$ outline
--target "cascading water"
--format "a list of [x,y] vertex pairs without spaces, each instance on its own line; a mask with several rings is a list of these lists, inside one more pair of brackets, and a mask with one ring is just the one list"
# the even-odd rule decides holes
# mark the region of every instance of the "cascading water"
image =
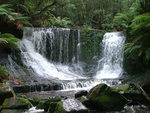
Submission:
[[102,42],[103,50],[102,57],[98,62],[98,72],[97,70],[96,78],[101,79],[112,79],[117,78],[121,76],[123,72],[123,58],[124,48],[125,36],[123,32],[114,32],[110,33],[107,33],[105,34],[103,39]]
[[[21,47],[22,53],[21,51],[22,56],[22,60],[25,66],[32,71],[38,75],[36,76],[42,77],[48,79],[55,79],[66,80],[79,79],[84,78],[77,74],[70,68],[66,65],[60,64],[61,63],[68,64],[69,62],[69,54],[73,55],[70,61],[75,57],[76,62],[78,61],[79,57],[77,53],[77,47],[75,46],[74,45],[73,50],[69,49],[69,44],[72,43],[76,43],[76,45],[78,45],[79,41],[81,40],[77,39],[77,42],[75,42],[69,41],[71,40],[70,33],[70,29],[47,29],[27,28],[27,30],[24,34],[24,37],[22,41],[21,42]],[[55,61],[59,62],[59,64],[54,63],[54,61],[57,62]],[[71,53],[71,51],[76,51],[73,53]]]
[[110,79],[110,81],[99,80],[105,78],[115,78],[119,76],[123,71],[122,67],[123,57],[123,45],[125,40],[125,36],[122,32],[112,33],[106,33],[103,40],[103,56],[101,60],[99,60],[98,71],[96,76],[96,80],[95,78],[91,78],[84,76],[84,70],[82,69],[81,60],[80,62],[81,49],[80,34],[79,30],[75,30],[60,28],[26,28],[26,30],[24,33],[24,37],[22,41],[20,42],[21,48],[21,58],[22,62],[27,68],[30,72],[32,76],[37,77],[44,78],[48,80],[61,81],[62,86],[60,87],[63,89],[86,88],[91,88],[100,83],[107,83],[111,85],[113,83]]

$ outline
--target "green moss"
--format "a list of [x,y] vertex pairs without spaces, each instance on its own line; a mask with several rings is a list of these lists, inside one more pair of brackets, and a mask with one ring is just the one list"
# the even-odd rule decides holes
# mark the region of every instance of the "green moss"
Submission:
[[[66,113],[63,108],[62,102],[58,102],[54,113]],[[51,113],[53,113],[52,111]]]
[[13,109],[27,109],[31,107],[31,104],[29,100],[28,99],[20,98],[9,98],[5,99],[5,100],[3,104],[3,108],[5,108],[8,109],[6,108]]
[[[44,105],[44,110],[46,111],[50,111],[47,113],[51,113],[55,108],[57,103],[61,101],[61,98],[50,98],[49,100],[45,101],[43,105]],[[52,107],[51,108],[51,106],[52,106]]]
[[121,110],[125,107],[124,106],[127,102],[127,100],[120,94],[114,89],[110,87],[109,87],[105,84],[100,84],[94,87],[94,88],[90,90],[88,97],[88,100],[83,101],[83,104],[88,107],[91,108],[104,111],[112,111]]
[[6,67],[0,66],[0,82],[3,82],[3,80],[8,80],[9,75],[9,71],[5,68]]

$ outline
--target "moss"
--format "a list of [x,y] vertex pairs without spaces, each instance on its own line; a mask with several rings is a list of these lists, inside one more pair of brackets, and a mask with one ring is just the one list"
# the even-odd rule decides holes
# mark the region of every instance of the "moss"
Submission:
[[5,99],[5,100],[3,104],[3,108],[8,109],[27,109],[31,107],[31,104],[29,100],[28,99],[20,98],[9,98]]
[[83,101],[83,104],[87,107],[99,110],[108,111],[112,111],[121,110],[125,107],[124,106],[127,102],[127,100],[120,94],[115,90],[113,88],[109,87],[105,84],[100,84],[91,89],[88,96],[88,100]]
[[3,80],[8,80],[9,76],[9,72],[5,67],[1,66],[0,67],[0,82],[3,82]]
[[[66,113],[63,108],[62,102],[58,102],[54,113]],[[51,113],[53,113],[52,111]]]
[[[56,107],[54,107],[57,103],[61,101],[61,98],[50,98],[50,99],[44,102],[43,107],[44,105],[44,110],[47,111],[51,112],[50,111],[52,110],[53,112],[53,109]],[[53,106],[52,108],[50,107]]]

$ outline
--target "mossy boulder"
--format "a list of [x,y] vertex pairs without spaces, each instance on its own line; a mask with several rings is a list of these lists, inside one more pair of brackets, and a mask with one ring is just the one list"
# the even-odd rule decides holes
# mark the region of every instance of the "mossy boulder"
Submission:
[[[60,102],[61,101],[61,98],[51,98],[49,99],[43,103],[44,110],[47,112],[49,110],[49,112],[48,113],[50,113],[55,110],[55,108],[58,102]],[[54,109],[54,110],[53,109]],[[50,111],[51,111],[51,112]]]
[[138,88],[137,87],[135,84],[123,84],[119,85],[116,89],[118,92],[123,93],[139,93],[137,94],[141,93],[141,90]]
[[149,105],[150,104],[150,100],[148,96],[146,95],[148,94],[144,94],[146,93],[142,91],[141,87],[137,84],[121,84],[123,85],[119,85],[117,89],[117,91],[121,93],[128,101],[129,99],[129,103],[127,104],[132,105],[136,105],[140,104]]
[[6,98],[13,97],[12,89],[11,89],[7,83],[0,83],[0,105],[2,105],[2,104]]
[[92,109],[94,109],[102,111],[118,111],[122,110],[127,102],[126,98],[117,92],[117,91],[110,87],[105,84],[100,84],[91,89],[87,97],[88,97],[88,100],[84,101],[83,104],[88,107]]
[[6,109],[28,109],[32,106],[29,100],[24,98],[16,97],[18,98],[9,98],[5,99],[5,100],[3,104],[3,108]]

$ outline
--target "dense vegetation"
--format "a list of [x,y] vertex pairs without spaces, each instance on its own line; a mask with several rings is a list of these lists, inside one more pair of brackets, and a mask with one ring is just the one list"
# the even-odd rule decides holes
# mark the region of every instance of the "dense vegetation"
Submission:
[[[10,24],[14,24],[17,29],[21,29],[25,26],[46,27],[62,27],[79,28],[83,28],[103,30],[108,31],[116,30],[118,31],[122,30],[127,31],[127,42],[125,46],[125,68],[129,73],[136,74],[140,72],[143,73],[147,72],[150,68],[150,43],[149,45],[150,37],[150,0],[0,0],[0,22]],[[1,46],[8,48],[12,47],[16,48],[15,44],[18,40],[10,34],[2,34],[0,36],[0,42]],[[86,32],[89,30],[82,30]],[[91,35],[87,36],[88,37]]]

